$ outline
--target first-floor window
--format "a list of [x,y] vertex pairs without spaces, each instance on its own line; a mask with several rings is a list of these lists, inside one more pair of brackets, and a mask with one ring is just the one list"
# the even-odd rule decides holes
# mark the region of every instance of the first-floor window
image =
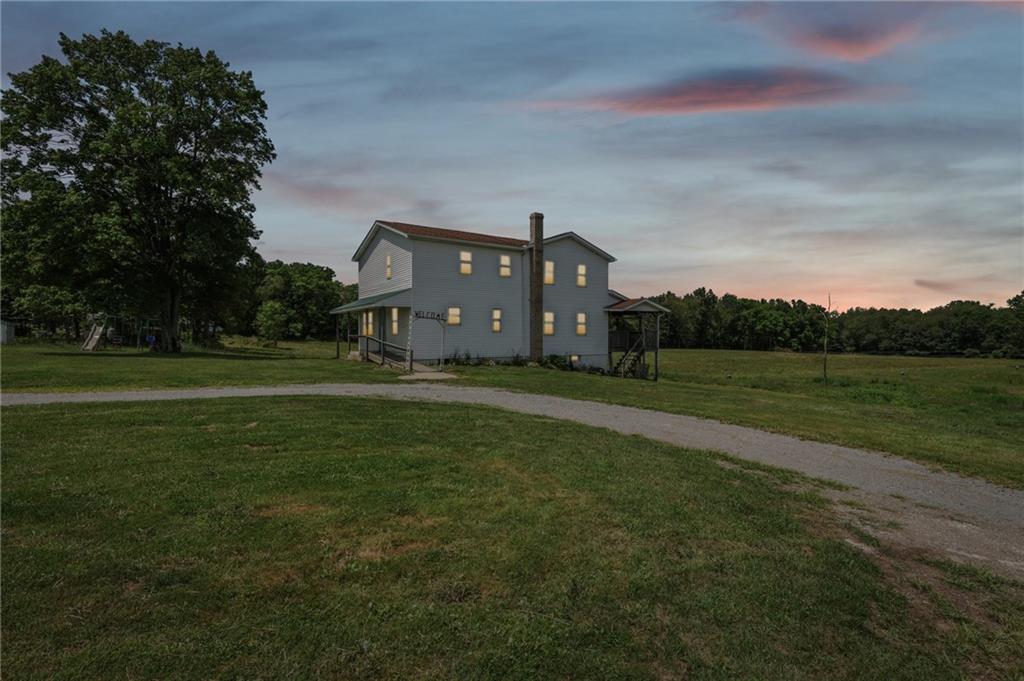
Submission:
[[461,325],[461,307],[449,307],[447,315],[447,324],[450,326],[457,326]]
[[492,309],[491,324],[492,328],[492,332],[500,333],[502,329],[502,310],[496,308]]
[[582,336],[586,335],[587,331],[587,317],[585,312],[578,312],[576,315],[576,335]]
[[554,312],[546,311],[543,314],[543,334],[549,336],[554,335],[555,319]]
[[391,332],[392,336],[397,336],[399,333],[399,310],[396,306],[391,309]]
[[364,314],[364,328],[363,335],[368,336],[373,336],[373,331],[374,323],[373,318],[374,316],[373,311],[366,311]]

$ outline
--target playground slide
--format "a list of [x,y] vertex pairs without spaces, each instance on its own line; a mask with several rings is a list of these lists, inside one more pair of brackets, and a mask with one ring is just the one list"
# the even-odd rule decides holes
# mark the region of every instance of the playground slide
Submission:
[[82,351],[92,351],[96,350],[105,330],[105,324],[94,324],[90,333],[82,347]]

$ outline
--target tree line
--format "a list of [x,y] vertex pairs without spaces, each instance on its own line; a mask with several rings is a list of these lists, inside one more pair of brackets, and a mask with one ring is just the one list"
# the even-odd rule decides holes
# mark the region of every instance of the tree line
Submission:
[[741,298],[731,294],[719,295],[703,287],[681,296],[669,291],[651,298],[670,310],[661,323],[661,342],[663,347],[814,352],[822,350],[827,320],[829,351],[887,354],[1024,357],[1024,292],[1008,300],[1005,308],[973,301],[956,301],[925,311],[914,309],[852,308],[843,312],[827,311],[823,306],[799,300]]
[[[188,301],[182,308],[182,329],[185,339],[198,346],[215,345],[221,333],[256,336],[271,341],[295,339],[329,339],[335,336],[334,320],[327,312],[335,306],[357,299],[357,284],[341,284],[330,267],[308,263],[275,261],[267,262],[255,252],[222,274],[212,295],[196,301]],[[3,309],[9,317],[22,321],[35,336],[69,340],[82,340],[92,321],[105,322],[127,334],[146,319],[133,307],[94,307],[85,293],[54,285],[32,284],[20,286],[5,279],[3,290]],[[349,320],[343,317],[340,321],[343,333],[356,330],[344,326]],[[158,328],[158,319],[154,318],[152,328]]]

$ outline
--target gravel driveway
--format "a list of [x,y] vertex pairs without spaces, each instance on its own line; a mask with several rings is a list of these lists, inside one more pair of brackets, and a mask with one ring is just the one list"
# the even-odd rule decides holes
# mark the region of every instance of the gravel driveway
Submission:
[[787,469],[847,486],[850,490],[827,492],[844,514],[867,528],[871,533],[904,546],[939,551],[954,559],[982,563],[1004,574],[1024,579],[1024,491],[1005,488],[982,480],[939,471],[893,456],[830,444],[815,442],[700,418],[588,401],[492,389],[435,384],[386,385],[382,384],[321,384],[254,387],[41,394],[13,393],[0,395],[2,406],[92,402],[182,400],[234,397],[308,395],[337,396],[363,396],[438,402],[479,404],[606,428],[625,434],[637,434],[682,447],[720,451],[738,458]]

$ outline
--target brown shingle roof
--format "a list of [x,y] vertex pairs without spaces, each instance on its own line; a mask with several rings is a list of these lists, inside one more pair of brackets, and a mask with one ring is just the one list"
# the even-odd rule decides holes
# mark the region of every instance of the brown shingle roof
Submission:
[[613,311],[626,309],[646,299],[641,298],[633,298],[629,299],[623,300],[604,308]]
[[470,242],[483,243],[513,247],[523,247],[528,245],[528,241],[514,238],[443,228],[432,227],[399,222],[379,220],[377,222],[410,236],[419,236],[431,238],[446,239]]

